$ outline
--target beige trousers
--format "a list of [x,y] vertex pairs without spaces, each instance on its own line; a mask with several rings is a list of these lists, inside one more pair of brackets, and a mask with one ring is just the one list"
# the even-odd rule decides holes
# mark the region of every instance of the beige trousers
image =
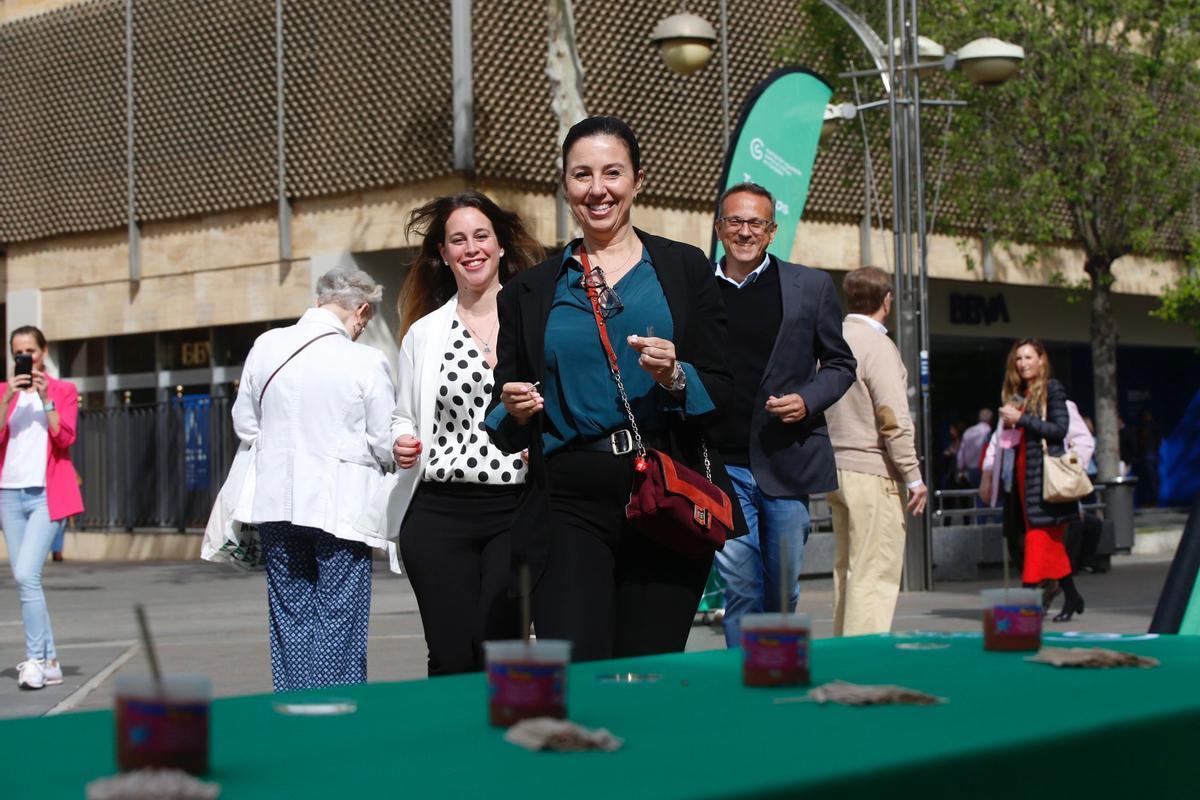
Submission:
[[899,590],[903,564],[905,537],[904,495],[901,486],[890,477],[838,469],[839,488],[826,496],[832,511],[835,540],[834,580],[834,635],[843,636],[883,633],[890,630]]

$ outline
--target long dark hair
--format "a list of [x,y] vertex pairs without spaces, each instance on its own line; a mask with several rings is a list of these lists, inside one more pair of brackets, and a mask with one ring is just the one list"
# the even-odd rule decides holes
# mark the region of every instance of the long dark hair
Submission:
[[410,268],[397,303],[401,320],[399,336],[402,340],[411,325],[449,300],[457,290],[452,271],[443,264],[438,245],[444,245],[446,222],[455,210],[468,207],[477,209],[490,220],[504,254],[499,261],[499,277],[502,284],[515,274],[539,262],[543,257],[542,248],[527,231],[519,215],[502,208],[484,194],[472,190],[449,196],[441,197],[414,210],[410,215],[406,230],[409,239],[421,237],[419,253]]

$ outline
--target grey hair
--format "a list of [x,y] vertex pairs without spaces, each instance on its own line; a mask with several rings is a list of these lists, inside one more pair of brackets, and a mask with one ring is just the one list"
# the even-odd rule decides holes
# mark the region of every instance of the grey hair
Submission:
[[318,279],[316,287],[317,301],[319,305],[336,304],[346,309],[352,310],[364,303],[370,304],[373,312],[377,312],[383,296],[383,286],[376,283],[371,276],[362,270],[353,267],[339,266],[327,272]]

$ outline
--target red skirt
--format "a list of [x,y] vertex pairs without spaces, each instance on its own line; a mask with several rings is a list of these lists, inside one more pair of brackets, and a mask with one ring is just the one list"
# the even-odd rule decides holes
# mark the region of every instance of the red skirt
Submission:
[[1035,584],[1045,580],[1057,580],[1070,575],[1072,570],[1064,541],[1066,524],[1036,528],[1029,524],[1025,498],[1026,465],[1025,434],[1023,430],[1018,449],[1015,468],[1017,480],[1017,493],[1026,527],[1022,581],[1027,584]]

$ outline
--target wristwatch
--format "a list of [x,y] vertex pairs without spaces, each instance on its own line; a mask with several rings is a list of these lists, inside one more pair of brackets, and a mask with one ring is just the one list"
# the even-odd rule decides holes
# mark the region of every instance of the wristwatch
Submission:
[[679,392],[685,390],[687,385],[687,375],[680,364],[676,362],[669,384],[661,384],[659,385],[671,392]]
[[44,404],[43,408],[44,412],[54,411],[56,408],[55,404],[53,400],[47,400]]

